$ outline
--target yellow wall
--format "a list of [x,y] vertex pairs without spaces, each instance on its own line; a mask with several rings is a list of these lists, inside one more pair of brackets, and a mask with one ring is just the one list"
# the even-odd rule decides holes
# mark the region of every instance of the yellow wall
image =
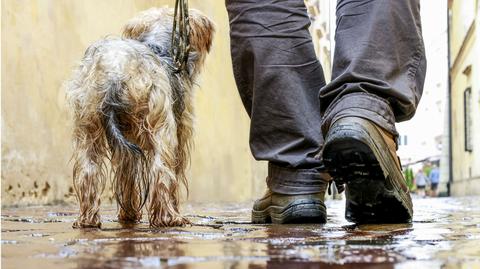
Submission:
[[[2,141],[2,204],[48,203],[57,200],[74,201],[71,188],[71,165],[68,161],[71,155],[70,135],[71,130],[62,83],[68,78],[75,63],[80,60],[86,47],[95,40],[111,34],[119,34],[122,24],[139,11],[155,6],[161,6],[174,1],[132,0],[63,0],[3,0],[2,5]],[[203,11],[217,23],[217,31],[212,52],[207,61],[205,71],[201,79],[196,101],[197,115],[196,147],[192,157],[190,184],[190,201],[235,201],[248,200],[261,193],[266,173],[265,164],[256,162],[251,158],[248,143],[249,120],[241,104],[232,75],[229,49],[227,16],[223,3],[215,0],[190,1],[190,5]]]
[[477,0],[449,0],[450,4],[451,18],[451,44],[450,46],[451,50],[451,54],[453,58],[458,56],[458,52],[459,53],[464,40],[470,27],[474,21],[476,12]]
[[[466,1],[458,0],[451,1],[451,27],[450,31],[452,43],[451,42],[452,56],[451,76],[452,90],[452,129],[453,163],[453,176],[452,195],[467,195],[480,193],[480,138],[480,96],[480,43],[478,39],[480,31],[480,23],[478,15],[478,7],[475,1],[471,0]],[[471,104],[473,144],[473,151],[469,152],[465,151],[464,96],[464,91],[468,88],[471,88],[472,100]],[[465,10],[469,9],[476,15],[476,19],[472,20],[469,16],[465,16]]]

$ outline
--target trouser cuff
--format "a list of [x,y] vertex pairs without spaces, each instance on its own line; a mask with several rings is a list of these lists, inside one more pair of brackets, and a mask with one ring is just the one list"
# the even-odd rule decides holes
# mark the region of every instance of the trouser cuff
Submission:
[[326,135],[331,125],[336,121],[342,118],[352,116],[363,118],[373,122],[395,136],[395,137],[399,135],[395,127],[395,117],[392,109],[390,105],[386,100],[375,95],[363,92],[357,92],[344,95],[329,106],[329,107],[323,116],[322,123],[322,131],[324,138]]
[[270,190],[276,193],[287,194],[291,195],[304,194],[318,193],[320,192],[325,193],[330,177],[328,174],[317,169],[299,169],[282,167],[269,162],[268,169],[267,185]]

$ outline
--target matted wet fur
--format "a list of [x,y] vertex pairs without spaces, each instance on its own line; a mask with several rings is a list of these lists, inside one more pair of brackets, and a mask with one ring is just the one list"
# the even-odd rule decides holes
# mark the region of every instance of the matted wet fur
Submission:
[[179,190],[182,183],[188,188],[185,172],[189,159],[191,146],[193,113],[192,87],[211,45],[214,29],[213,23],[205,16],[196,10],[190,10],[190,52],[186,71],[177,73],[172,65],[171,48],[171,37],[173,17],[173,8],[153,8],[143,12],[128,22],[124,28],[122,38],[107,38],[96,42],[88,48],[72,79],[67,84],[67,95],[74,119],[73,144],[73,181],[76,194],[80,204],[80,214],[73,227],[100,227],[100,197],[107,179],[111,174],[113,190],[119,207],[118,220],[125,223],[138,222],[142,216],[142,208],[146,205],[150,225],[154,227],[179,226],[189,222],[179,214]]

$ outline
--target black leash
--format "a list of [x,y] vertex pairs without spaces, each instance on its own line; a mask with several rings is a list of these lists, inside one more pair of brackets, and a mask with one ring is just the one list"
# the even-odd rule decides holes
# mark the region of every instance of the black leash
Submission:
[[174,13],[172,34],[171,41],[171,53],[173,60],[173,64],[176,72],[180,72],[186,69],[189,55],[190,47],[189,36],[190,38],[190,29],[188,7],[188,0],[176,0],[175,5]]

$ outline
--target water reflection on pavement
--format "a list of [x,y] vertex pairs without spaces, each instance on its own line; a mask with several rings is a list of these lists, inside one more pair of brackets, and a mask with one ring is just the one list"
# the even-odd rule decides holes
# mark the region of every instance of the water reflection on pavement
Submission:
[[205,204],[187,205],[183,210],[193,222],[192,227],[151,230],[146,222],[130,227],[121,226],[116,220],[114,207],[102,211],[103,225],[101,230],[76,230],[71,228],[76,212],[76,206],[58,206],[15,208],[3,208],[2,213],[2,268],[180,268],[407,268],[480,268],[480,212],[479,197],[455,198],[414,199],[415,212],[413,224],[379,225],[354,225],[343,219],[344,209],[343,201],[327,201],[328,223],[324,225],[250,225],[250,204]]

